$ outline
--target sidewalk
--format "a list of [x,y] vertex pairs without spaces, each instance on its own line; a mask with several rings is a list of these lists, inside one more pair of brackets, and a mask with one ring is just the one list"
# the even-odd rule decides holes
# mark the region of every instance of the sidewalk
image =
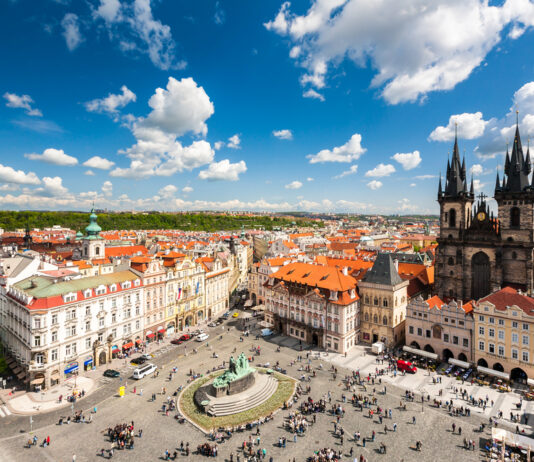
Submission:
[[[12,393],[10,389],[0,390],[0,402],[4,402],[6,407],[14,414],[33,415],[58,409],[70,407],[72,403],[64,399],[72,394],[74,387],[79,391],[85,390],[84,398],[78,398],[76,403],[78,403],[97,389],[99,385],[98,381],[106,369],[121,370],[130,366],[131,357],[137,357],[141,352],[130,354],[128,358],[115,358],[108,363],[93,370],[81,371],[79,376],[67,379],[61,384],[40,392],[29,392],[22,390]],[[183,331],[174,334],[159,341],[149,343],[145,348],[145,353],[154,355],[160,350],[169,348],[171,339],[177,338],[183,334],[199,329],[207,330],[207,319],[197,325]],[[58,397],[63,395],[63,400],[59,404]]]

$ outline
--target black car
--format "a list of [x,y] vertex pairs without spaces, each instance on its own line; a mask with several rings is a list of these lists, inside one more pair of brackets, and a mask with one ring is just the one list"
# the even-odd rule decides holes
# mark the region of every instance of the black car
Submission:
[[113,378],[119,377],[120,375],[121,374],[117,371],[112,369],[107,369],[103,374],[103,376]]
[[130,362],[131,364],[136,365],[142,365],[145,361],[146,363],[147,359],[141,356],[140,357],[132,359]]

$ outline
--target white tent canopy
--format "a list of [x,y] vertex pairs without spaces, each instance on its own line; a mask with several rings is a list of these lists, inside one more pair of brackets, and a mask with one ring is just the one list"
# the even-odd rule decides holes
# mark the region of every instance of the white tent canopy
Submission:
[[253,303],[252,299],[250,299],[245,301],[244,306],[246,308],[251,307]]
[[404,346],[403,349],[406,352],[425,357],[431,359],[436,360],[438,359],[438,355],[434,353],[429,352],[422,350],[416,349],[408,346]]
[[478,372],[479,372],[496,377],[506,380],[509,380],[510,376],[508,373],[506,373],[491,369],[480,366],[477,367]]
[[468,369],[472,366],[467,362],[458,360],[453,358],[449,358],[448,362],[450,363],[448,364],[454,365],[460,367],[464,369]]

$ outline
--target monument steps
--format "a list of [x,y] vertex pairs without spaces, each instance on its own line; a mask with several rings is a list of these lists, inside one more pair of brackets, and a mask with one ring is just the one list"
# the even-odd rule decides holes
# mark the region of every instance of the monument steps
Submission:
[[248,393],[244,396],[233,400],[228,395],[228,401],[225,401],[214,403],[208,406],[207,413],[214,416],[221,416],[234,414],[245,411],[257,406],[265,401],[274,394],[278,386],[278,380],[271,375],[265,376],[264,374],[261,386],[255,388],[252,393]]

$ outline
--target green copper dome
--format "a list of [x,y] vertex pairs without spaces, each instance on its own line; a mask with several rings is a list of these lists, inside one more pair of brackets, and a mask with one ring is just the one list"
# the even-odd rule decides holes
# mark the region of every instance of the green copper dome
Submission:
[[88,239],[96,239],[100,238],[99,234],[102,229],[101,228],[97,223],[97,216],[94,211],[94,207],[91,211],[90,219],[90,223],[85,229],[87,236]]

